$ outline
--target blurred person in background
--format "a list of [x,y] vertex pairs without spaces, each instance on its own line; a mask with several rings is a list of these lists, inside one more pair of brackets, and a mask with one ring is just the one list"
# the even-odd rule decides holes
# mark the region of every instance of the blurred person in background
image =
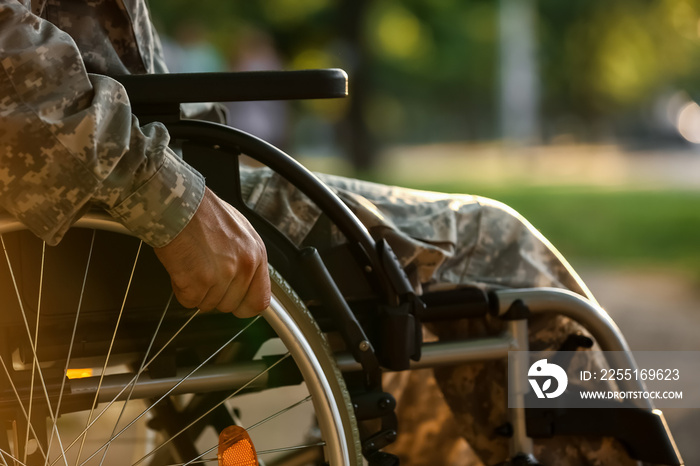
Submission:
[[[287,104],[282,101],[254,101],[250,102],[231,102],[225,104],[228,114],[228,124],[260,138],[279,148],[284,148],[287,140],[288,112]],[[283,65],[275,46],[272,37],[260,30],[249,28],[240,32],[232,53],[229,57],[229,70],[239,72],[277,70],[283,69]]]
[[205,27],[196,20],[190,19],[179,24],[172,39],[165,37],[162,40],[163,59],[169,71],[180,73],[209,72],[219,72],[225,70],[225,61],[217,49],[206,40]]

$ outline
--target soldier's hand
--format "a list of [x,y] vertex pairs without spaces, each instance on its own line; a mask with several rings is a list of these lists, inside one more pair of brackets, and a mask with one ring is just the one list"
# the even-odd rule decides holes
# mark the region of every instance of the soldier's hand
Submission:
[[205,311],[215,308],[224,312],[232,312],[239,317],[250,317],[264,310],[270,303],[270,287],[265,246],[251,225],[238,211],[207,189],[200,206],[187,226],[167,245],[161,248],[155,248],[156,255],[169,273],[176,298],[184,306]]

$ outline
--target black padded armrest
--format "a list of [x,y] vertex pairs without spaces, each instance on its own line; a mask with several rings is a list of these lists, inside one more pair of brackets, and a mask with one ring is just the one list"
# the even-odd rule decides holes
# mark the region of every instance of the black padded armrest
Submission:
[[158,105],[180,103],[273,100],[319,99],[345,97],[348,92],[347,75],[342,69],[320,69],[316,70],[236,72],[228,73],[206,73],[131,75],[114,77],[125,86],[131,102],[136,105]]

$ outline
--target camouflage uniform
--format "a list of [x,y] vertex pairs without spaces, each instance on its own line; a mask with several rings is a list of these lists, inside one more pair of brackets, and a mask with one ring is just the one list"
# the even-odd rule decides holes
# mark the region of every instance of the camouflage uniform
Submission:
[[168,149],[169,136],[161,124],[141,125],[131,113],[128,99],[122,85],[103,75],[162,72],[165,68],[159,60],[157,36],[152,28],[143,0],[109,1],[71,2],[55,0],[3,0],[0,4],[0,114],[0,205],[50,244],[56,244],[68,228],[90,203],[98,203],[153,247],[165,245],[185,226],[198,207],[204,192],[204,179]]
[[[104,75],[163,72],[158,41],[143,0],[0,0],[0,205],[50,244],[56,244],[71,224],[91,203],[100,205],[152,246],[164,246],[185,226],[197,208],[203,195],[204,179],[168,149],[168,133],[159,123],[142,126],[132,114],[123,87]],[[469,284],[493,287],[557,286],[588,294],[583,284],[549,243],[521,217],[504,205],[483,198],[421,192],[322,175],[369,229],[389,239],[417,290]],[[399,409],[408,433],[398,445],[405,464],[448,464],[435,459],[436,443],[426,439],[427,432],[440,437],[440,456],[449,451],[454,464],[467,464],[463,436],[487,465],[507,459],[506,440],[494,438],[493,429],[505,422],[503,367],[494,362],[440,370],[434,375],[457,422],[445,422],[450,416],[431,379],[406,373],[388,382],[404,397]],[[249,203],[298,242],[305,238],[320,214],[286,183],[265,170],[244,170],[244,194]],[[551,443],[543,456],[546,465],[626,464],[608,442]],[[555,347],[576,327],[565,318],[534,321],[531,339],[535,346]],[[499,322],[481,321],[431,329],[441,338],[497,332]],[[421,404],[409,402],[426,397]],[[406,378],[412,379],[406,390]]]

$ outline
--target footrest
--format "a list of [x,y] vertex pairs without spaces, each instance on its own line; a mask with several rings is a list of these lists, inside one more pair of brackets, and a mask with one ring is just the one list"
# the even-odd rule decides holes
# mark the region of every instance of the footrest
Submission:
[[664,465],[682,466],[684,464],[673,440],[669,433],[663,414],[660,410],[648,410],[632,408],[611,408],[579,409],[548,409],[536,408],[528,409],[526,415],[528,436],[535,438],[546,438],[555,435],[592,435],[617,438],[624,446],[632,458],[648,463]]

